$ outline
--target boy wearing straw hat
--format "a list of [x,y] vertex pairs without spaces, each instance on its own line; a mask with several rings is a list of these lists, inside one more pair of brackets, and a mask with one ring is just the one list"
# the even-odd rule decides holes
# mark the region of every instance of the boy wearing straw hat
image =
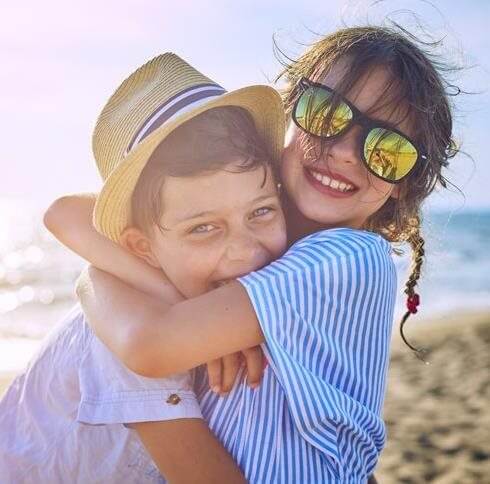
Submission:
[[[125,80],[104,107],[94,132],[94,153],[104,184],[94,208],[94,225],[100,233],[101,243],[113,245],[114,260],[99,260],[98,254],[80,242],[79,253],[100,267],[109,267],[138,284],[138,263],[153,266],[159,294],[170,302],[198,295],[269,262],[280,255],[286,244],[284,221],[270,162],[278,157],[283,143],[284,116],[279,95],[267,86],[253,86],[228,93],[173,54],[163,54],[144,65]],[[192,387],[191,375],[187,372],[164,379],[146,379],[127,370],[94,335],[77,306],[50,337],[25,372],[15,380],[0,403],[0,475],[8,482],[162,482],[158,469],[170,480],[209,482],[243,482],[241,474],[228,455],[205,426]],[[117,266],[119,244],[134,254],[133,265]],[[48,212],[47,225],[56,226]],[[115,332],[114,338],[132,337]],[[161,268],[171,281],[164,279]]]

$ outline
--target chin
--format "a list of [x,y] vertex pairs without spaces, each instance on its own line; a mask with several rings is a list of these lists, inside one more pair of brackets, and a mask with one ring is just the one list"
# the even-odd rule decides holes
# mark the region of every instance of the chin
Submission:
[[320,216],[322,215],[311,216],[310,220],[314,221],[320,226],[325,229],[341,227],[349,227],[349,222],[337,218],[333,216],[326,215]]
[[299,207],[300,210],[306,218],[325,228],[345,227],[349,227],[351,222],[347,217],[342,217],[342,215],[335,206],[329,207],[320,207],[310,204],[305,207]]

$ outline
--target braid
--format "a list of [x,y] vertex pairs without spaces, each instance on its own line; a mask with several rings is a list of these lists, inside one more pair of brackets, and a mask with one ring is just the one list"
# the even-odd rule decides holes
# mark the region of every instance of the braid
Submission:
[[419,295],[414,290],[420,277],[421,268],[425,252],[424,248],[425,242],[420,233],[420,216],[417,215],[410,220],[410,231],[407,240],[411,247],[412,251],[412,264],[411,273],[405,286],[405,290],[404,291],[407,296],[407,311],[402,318],[400,326],[400,333],[402,338],[406,345],[416,352],[417,356],[421,358],[425,350],[417,348],[410,344],[406,339],[403,330],[405,323],[410,315],[411,314],[415,314],[420,301]]
[[414,289],[420,277],[420,270],[423,263],[423,258],[425,254],[424,246],[425,242],[420,233],[420,228],[416,227],[413,231],[408,240],[411,246],[413,252],[413,256],[412,271],[405,286],[405,290],[404,291],[407,296],[412,296],[414,293]]

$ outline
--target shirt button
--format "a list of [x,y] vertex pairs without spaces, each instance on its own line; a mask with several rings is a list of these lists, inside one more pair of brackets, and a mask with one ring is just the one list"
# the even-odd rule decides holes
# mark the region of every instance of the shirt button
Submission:
[[171,394],[166,401],[166,403],[173,405],[176,405],[180,403],[181,401],[181,399],[179,395],[177,394]]

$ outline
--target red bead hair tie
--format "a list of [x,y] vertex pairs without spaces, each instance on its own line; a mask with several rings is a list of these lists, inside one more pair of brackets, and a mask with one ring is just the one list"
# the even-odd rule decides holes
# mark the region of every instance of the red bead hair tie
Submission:
[[408,297],[407,299],[407,303],[406,303],[408,311],[413,314],[417,313],[417,307],[419,306],[420,302],[420,298],[418,294],[414,293],[414,294]]

